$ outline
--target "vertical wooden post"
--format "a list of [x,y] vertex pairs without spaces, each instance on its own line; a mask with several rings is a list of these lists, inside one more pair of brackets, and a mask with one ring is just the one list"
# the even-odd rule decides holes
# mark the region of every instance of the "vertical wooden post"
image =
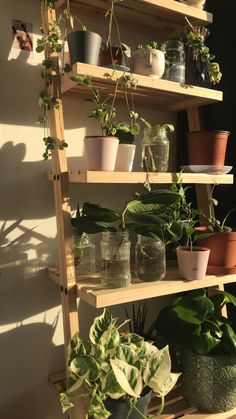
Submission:
[[[202,208],[205,214],[209,215],[209,201],[211,189],[211,185],[199,184],[195,185],[196,190],[196,194],[197,198],[198,208]],[[187,111],[189,130],[190,131],[197,131],[201,129],[202,125],[201,117],[199,108],[195,107],[191,108],[188,108]],[[206,224],[206,222],[205,218],[201,218],[201,223],[202,225]],[[213,207],[212,209],[212,210],[214,214]]]
[[[64,128],[60,73],[58,61],[58,54],[49,52],[49,56],[55,62],[55,68],[52,73],[52,84],[48,87],[49,94],[56,97],[58,106],[50,109],[48,113],[48,119],[50,131],[50,135],[54,141],[54,149],[52,153],[52,163],[53,181],[55,205],[57,227],[58,257],[59,271],[64,333],[66,366],[67,364],[67,347],[71,338],[79,329],[75,275],[72,249],[71,214],[69,194],[69,181],[66,154],[64,149],[60,150],[59,146],[64,140]],[[47,35],[50,30],[50,26],[56,22],[56,12],[54,8],[50,7],[42,0],[41,3],[41,12],[44,34]],[[81,400],[80,407],[73,408],[70,413],[70,419],[84,419],[85,417],[83,400]]]

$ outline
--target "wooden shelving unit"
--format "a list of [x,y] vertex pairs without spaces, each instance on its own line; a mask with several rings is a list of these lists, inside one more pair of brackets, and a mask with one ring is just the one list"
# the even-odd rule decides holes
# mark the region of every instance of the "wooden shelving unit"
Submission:
[[[169,269],[165,279],[157,282],[143,283],[134,279],[128,288],[114,289],[101,289],[99,274],[92,277],[83,277],[76,282],[74,268],[71,236],[69,183],[90,184],[138,184],[147,180],[154,184],[167,184],[176,180],[176,173],[154,173],[134,172],[130,173],[116,172],[68,171],[66,151],[56,148],[53,154],[52,169],[47,178],[53,182],[59,245],[58,249],[59,255],[58,268],[52,268],[48,270],[50,278],[57,284],[61,292],[65,347],[73,334],[79,330],[77,307],[77,297],[98,308],[150,298],[159,297],[204,287],[218,287],[222,289],[223,284],[235,282],[236,275],[219,276],[209,275],[199,281],[186,281],[180,278],[176,269]],[[175,0],[126,0],[117,4],[117,17],[122,27],[137,33],[142,29],[147,35],[155,33],[155,38],[166,39],[175,37],[186,28],[186,15],[193,25],[209,25],[212,21],[212,14],[181,3]],[[154,105],[169,112],[187,110],[189,131],[199,130],[201,126],[198,107],[207,104],[222,101],[223,93],[217,90],[179,84],[171,81],[161,80],[134,74],[136,87],[132,87],[136,102],[148,105]],[[94,85],[108,95],[114,90],[114,85],[119,79],[118,97],[123,97],[123,89],[122,85],[124,73],[86,64],[77,63],[73,65],[72,73],[64,75],[61,80],[57,74],[51,87],[51,95],[60,92],[59,106],[49,111],[51,136],[59,143],[64,140],[64,129],[62,104],[63,96],[72,92],[79,96],[86,94],[83,88],[70,80],[71,75],[90,75]],[[236,411],[211,415],[197,412],[194,408],[187,406],[177,388],[168,397],[162,419],[176,419],[182,417],[186,419],[223,419],[235,417]],[[209,184],[233,184],[233,176],[229,174],[182,173],[183,183],[196,184],[198,207],[205,208],[208,202]],[[107,0],[70,0],[72,10],[79,12],[80,16],[86,16],[97,21],[104,17],[107,6]],[[50,10],[42,0],[42,16],[44,23],[45,33],[56,17],[55,10]],[[50,377],[50,382],[61,392],[65,383],[65,373]],[[83,409],[75,411],[74,408],[70,414],[71,419],[85,419]],[[54,6],[58,9],[66,7],[66,0],[57,0]],[[150,407],[150,412],[155,414],[158,402],[154,400]]]
[[[139,183],[143,184],[147,179],[152,184],[169,184],[177,180],[177,173],[159,173],[131,172],[130,173],[124,172],[116,172],[94,171],[78,172],[80,171],[69,171],[68,175],[70,183],[92,183],[101,184],[135,184]],[[233,184],[233,175],[229,174],[221,174],[217,175],[202,173],[182,173],[181,178],[183,183],[192,184]],[[48,172],[48,179],[52,181],[54,180],[54,176],[53,172]]]

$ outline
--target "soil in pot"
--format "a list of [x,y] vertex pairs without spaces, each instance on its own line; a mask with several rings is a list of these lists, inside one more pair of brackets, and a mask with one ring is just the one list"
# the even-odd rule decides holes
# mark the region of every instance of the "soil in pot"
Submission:
[[230,132],[226,131],[197,131],[193,132],[188,132],[188,149],[189,165],[209,165],[224,166],[227,144],[228,139]]
[[231,356],[215,355],[207,356],[199,355],[189,350],[185,350],[182,355],[183,372],[182,379],[182,384],[183,394],[189,403],[200,411],[212,413],[225,412],[234,409],[236,406],[236,356]]

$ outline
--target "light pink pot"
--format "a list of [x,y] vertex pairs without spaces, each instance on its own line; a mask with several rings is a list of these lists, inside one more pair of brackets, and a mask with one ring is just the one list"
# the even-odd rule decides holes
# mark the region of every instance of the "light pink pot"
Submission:
[[206,275],[207,266],[210,252],[210,249],[204,247],[194,246],[193,247],[191,252],[190,247],[178,247],[176,250],[179,270],[181,277],[188,280],[192,280],[203,279]]
[[84,139],[85,153],[87,160],[87,170],[98,171],[114,171],[117,154],[118,147],[119,143],[119,139],[117,137],[109,136],[86,136]]

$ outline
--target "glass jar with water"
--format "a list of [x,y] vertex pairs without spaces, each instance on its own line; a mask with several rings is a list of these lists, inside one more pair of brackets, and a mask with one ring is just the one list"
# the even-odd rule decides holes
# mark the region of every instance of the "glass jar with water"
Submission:
[[101,258],[102,262],[101,271],[101,283],[104,288],[117,288],[124,287],[128,286],[131,280],[130,263],[130,246],[131,244],[129,239],[128,232],[124,231],[120,231],[116,232],[104,232],[103,237],[100,243],[101,249]]
[[146,126],[144,130],[144,135],[142,141],[142,167],[144,171],[149,172],[165,172],[168,170],[169,162],[169,140],[167,136],[168,131],[172,132],[174,129],[173,125],[163,124],[164,125]]
[[80,275],[84,275],[91,274],[95,273],[95,246],[92,242],[88,234],[85,233],[79,234],[73,230],[72,239],[72,247],[73,251],[74,259],[75,274],[76,278]]
[[165,55],[165,70],[164,74],[162,78],[168,80],[174,81],[180,83],[185,83],[185,62],[186,56],[183,42],[176,40],[168,40],[162,44],[161,49]]
[[153,281],[160,280],[164,278],[166,274],[166,261],[165,244],[150,237],[138,235],[138,241],[135,248],[135,266],[136,274],[139,279],[143,281]]

